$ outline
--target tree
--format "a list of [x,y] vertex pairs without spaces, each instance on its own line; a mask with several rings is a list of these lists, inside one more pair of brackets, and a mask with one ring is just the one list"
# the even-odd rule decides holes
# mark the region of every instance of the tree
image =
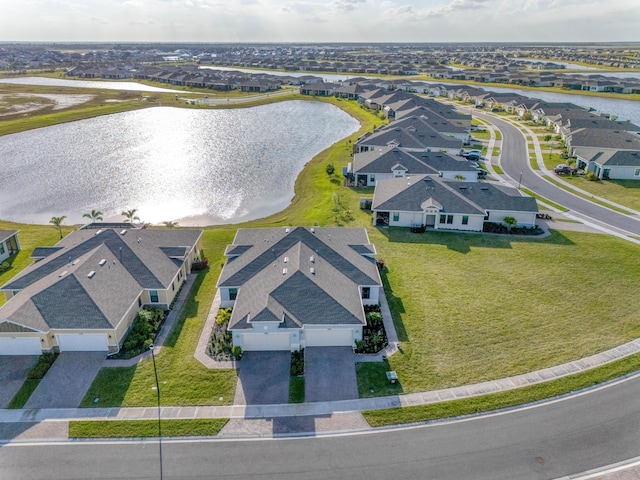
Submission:
[[137,213],[137,209],[132,209],[121,212],[121,216],[122,215],[126,217],[126,222],[132,223],[136,220],[138,221],[141,219],[135,214]]
[[172,221],[164,221],[163,223],[165,227],[170,228],[174,228],[178,226],[179,225],[178,222]]
[[102,212],[98,210],[92,209],[90,213],[86,213],[82,216],[91,220],[91,222],[102,221],[103,217],[102,218],[103,213]]
[[507,226],[508,231],[511,232],[511,229],[517,224],[517,220],[514,217],[508,216],[503,219],[503,223]]
[[59,217],[52,217],[49,222],[51,224],[57,228],[60,234],[60,239],[64,238],[63,237],[62,232],[62,224],[67,217],[65,216],[61,216]]

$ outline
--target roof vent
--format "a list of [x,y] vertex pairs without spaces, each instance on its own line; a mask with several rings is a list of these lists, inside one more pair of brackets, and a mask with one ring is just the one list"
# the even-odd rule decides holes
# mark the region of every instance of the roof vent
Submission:
[[94,271],[90,271],[87,275],[88,278],[93,278],[93,276],[94,276],[96,272]]
[[94,235],[97,235],[101,233],[102,231],[102,229],[100,229],[96,231]]
[[128,230],[124,229],[120,232],[120,235],[125,235],[127,231]]
[[290,232],[290,228],[287,227],[285,230],[285,233],[289,233]]
[[315,268],[311,267],[310,269],[310,273],[313,275],[315,275]]
[[284,263],[287,263],[289,261],[289,257],[285,256],[284,259]]
[[67,275],[67,270],[64,271],[59,274],[59,277],[63,277],[66,273]]
[[311,233],[315,233],[315,228],[311,227],[313,228],[310,229]]
[[106,259],[101,259],[100,263],[99,261],[99,266],[104,266],[106,262]]
[[315,258],[313,255],[309,257],[311,258],[309,259],[311,263],[315,263]]
[[287,274],[288,270],[287,268],[283,268],[282,273],[283,275]]

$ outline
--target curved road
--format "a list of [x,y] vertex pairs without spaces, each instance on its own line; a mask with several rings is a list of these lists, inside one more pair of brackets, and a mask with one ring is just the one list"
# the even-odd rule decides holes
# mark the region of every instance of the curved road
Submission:
[[[273,441],[227,440],[163,442],[164,479],[247,479],[273,480],[340,479],[361,480],[401,478],[412,479],[491,480],[533,480],[561,478],[640,455],[640,374],[632,378],[576,396],[528,408],[451,423],[445,423],[393,431],[380,431],[369,434],[313,438],[286,439]],[[0,449],[0,478],[13,480],[140,479],[159,478],[159,452],[157,440],[141,442],[74,443],[61,445],[6,445]]]
[[506,174],[517,182],[522,171],[522,180],[521,185],[554,202],[569,208],[572,212],[597,223],[616,228],[635,235],[640,235],[640,221],[636,218],[616,212],[585,200],[539,177],[530,166],[528,160],[528,151],[525,138],[520,130],[508,122],[489,115],[473,113],[491,123],[501,130],[503,137],[503,143],[501,155],[501,165]]

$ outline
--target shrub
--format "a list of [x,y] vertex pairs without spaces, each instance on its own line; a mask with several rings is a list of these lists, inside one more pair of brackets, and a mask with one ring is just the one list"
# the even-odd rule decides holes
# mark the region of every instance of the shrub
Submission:
[[333,163],[329,163],[326,167],[326,173],[331,176],[332,175],[334,174],[335,170],[334,164]]
[[43,353],[38,359],[37,363],[32,367],[27,376],[27,379],[32,380],[38,380],[42,379],[49,369],[54,362],[58,355],[57,353]]
[[0,263],[0,273],[2,273],[10,269],[11,267],[9,263],[10,262],[4,261]]
[[588,172],[585,176],[585,178],[589,181],[598,181],[599,179],[597,175],[593,172]]
[[215,320],[217,325],[228,325],[232,313],[232,309],[230,307],[228,308],[224,308],[219,310]]
[[290,376],[299,376],[304,374],[304,350],[300,350],[292,352],[291,357]]
[[165,313],[162,309],[146,307],[138,312],[134,320],[125,340],[122,345],[120,356],[126,358],[130,358],[146,351],[153,342],[162,322],[165,317]]
[[232,356],[237,360],[239,360],[241,357],[243,352],[241,347],[239,346],[233,346],[233,347],[231,350]]

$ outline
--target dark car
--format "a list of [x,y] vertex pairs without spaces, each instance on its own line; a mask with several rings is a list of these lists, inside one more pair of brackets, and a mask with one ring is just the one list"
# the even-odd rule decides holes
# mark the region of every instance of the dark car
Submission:
[[553,172],[557,174],[568,174],[572,173],[572,168],[569,166],[565,164],[561,164],[559,165],[553,169]]

